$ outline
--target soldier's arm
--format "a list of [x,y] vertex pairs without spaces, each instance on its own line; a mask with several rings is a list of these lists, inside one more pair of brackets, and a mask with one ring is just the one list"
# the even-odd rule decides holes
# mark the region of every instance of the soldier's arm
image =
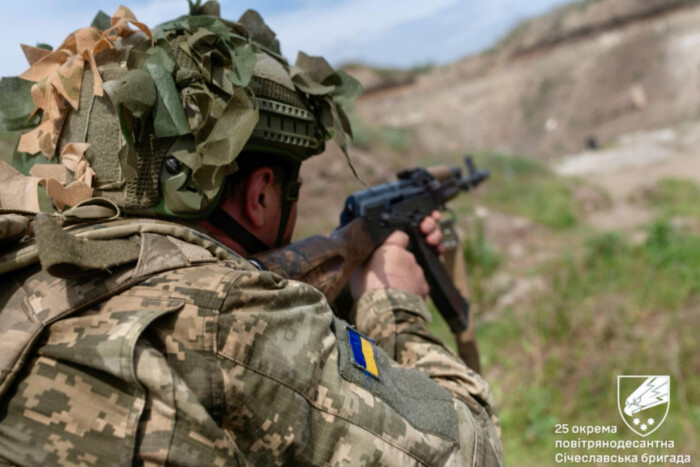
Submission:
[[493,452],[500,456],[500,429],[492,393],[487,383],[474,371],[467,367],[461,359],[438,338],[429,331],[427,326],[431,318],[423,300],[428,292],[424,277],[414,258],[406,249],[408,238],[402,232],[396,232],[352,278],[352,290],[357,302],[350,319],[358,329],[373,339],[391,358],[404,367],[418,370],[452,393],[455,398],[465,403],[489,435]]
[[[269,272],[246,272],[235,277],[226,292],[218,323],[217,354],[222,375],[224,404],[222,426],[252,464],[291,463],[319,465],[347,462],[352,465],[500,465],[500,449],[494,429],[483,407],[464,389],[458,398],[425,375],[424,369],[413,371],[397,364],[378,347],[353,344],[354,333],[345,322],[334,317],[323,295],[306,284],[284,280]],[[403,320],[398,317],[393,319],[395,326],[403,329]],[[407,332],[393,333],[400,341]],[[465,383],[456,381],[456,387],[461,390]]]
[[361,296],[353,310],[352,319],[358,330],[374,340],[377,345],[401,366],[419,371],[430,378],[467,406],[485,434],[493,454],[502,459],[500,440],[500,426],[496,411],[494,398],[487,382],[478,374],[466,366],[457,355],[438,338],[429,331],[427,325],[431,319],[430,314],[420,296],[390,288],[382,288],[368,291]]

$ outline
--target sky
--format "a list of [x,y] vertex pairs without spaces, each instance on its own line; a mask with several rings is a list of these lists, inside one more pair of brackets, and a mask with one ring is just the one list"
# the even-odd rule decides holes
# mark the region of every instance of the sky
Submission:
[[[236,20],[249,6],[257,9],[281,41],[283,53],[293,62],[299,49],[311,55],[323,55],[334,65],[350,62],[360,62],[376,66],[406,68],[428,64],[443,65],[488,48],[521,20],[544,13],[568,0],[258,0],[247,5],[239,0],[220,0],[222,17]],[[20,75],[28,66],[19,46],[20,42],[31,45],[42,42],[57,47],[70,32],[90,24],[99,9],[110,15],[123,3],[133,11],[138,19],[151,27],[188,12],[187,0],[102,1],[98,0],[9,0],[0,11],[0,76]]]

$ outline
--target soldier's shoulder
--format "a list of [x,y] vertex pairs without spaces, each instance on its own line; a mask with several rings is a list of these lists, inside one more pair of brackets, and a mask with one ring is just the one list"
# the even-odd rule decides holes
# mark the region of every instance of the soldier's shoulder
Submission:
[[130,289],[127,294],[153,293],[157,290],[172,298],[185,300],[207,308],[219,309],[223,311],[232,311],[240,309],[266,311],[271,311],[289,308],[306,309],[301,305],[309,305],[313,311],[328,307],[325,297],[321,292],[309,285],[299,282],[288,280],[274,273],[259,270],[242,258],[164,271],[148,278]]

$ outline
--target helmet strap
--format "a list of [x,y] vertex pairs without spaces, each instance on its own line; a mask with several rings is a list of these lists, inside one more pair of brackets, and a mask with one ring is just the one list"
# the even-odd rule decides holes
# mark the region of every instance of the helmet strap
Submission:
[[269,250],[271,246],[268,246],[243,226],[225,211],[218,206],[208,217],[208,221],[213,225],[225,233],[241,245],[251,255],[263,252]]
[[281,185],[280,218],[278,230],[275,242],[272,247],[266,244],[237,221],[229,214],[219,207],[213,210],[208,219],[210,223],[225,233],[241,245],[251,255],[282,246],[287,225],[293,204],[298,200],[300,187],[301,185],[298,180],[300,164],[294,164],[288,174],[288,178],[282,181]]
[[277,248],[281,246],[283,241],[292,207],[297,202],[301,185],[298,180],[300,168],[300,164],[293,164],[293,165],[286,178],[282,184],[280,209],[281,209],[279,226],[277,236],[274,244],[274,248]]

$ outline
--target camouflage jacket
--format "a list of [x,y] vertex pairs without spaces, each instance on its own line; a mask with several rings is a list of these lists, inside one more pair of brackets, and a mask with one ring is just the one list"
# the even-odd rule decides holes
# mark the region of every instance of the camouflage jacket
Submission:
[[[0,376],[13,375],[0,400],[0,462],[22,465],[122,465],[138,463],[197,465],[502,465],[502,456],[492,396],[486,383],[427,330],[428,313],[420,298],[394,290],[374,290],[362,296],[352,315],[356,328],[334,317],[323,295],[312,287],[257,270],[242,258],[232,255],[225,258],[209,249],[182,240],[195,238],[180,231],[143,228],[129,239],[139,245],[136,262],[112,267],[109,272],[71,279],[56,278],[36,265],[2,276],[0,323],[0,353],[3,359]],[[25,352],[12,348],[25,334],[37,335]],[[56,314],[58,308],[76,311]],[[45,323],[41,333],[35,323]]]

